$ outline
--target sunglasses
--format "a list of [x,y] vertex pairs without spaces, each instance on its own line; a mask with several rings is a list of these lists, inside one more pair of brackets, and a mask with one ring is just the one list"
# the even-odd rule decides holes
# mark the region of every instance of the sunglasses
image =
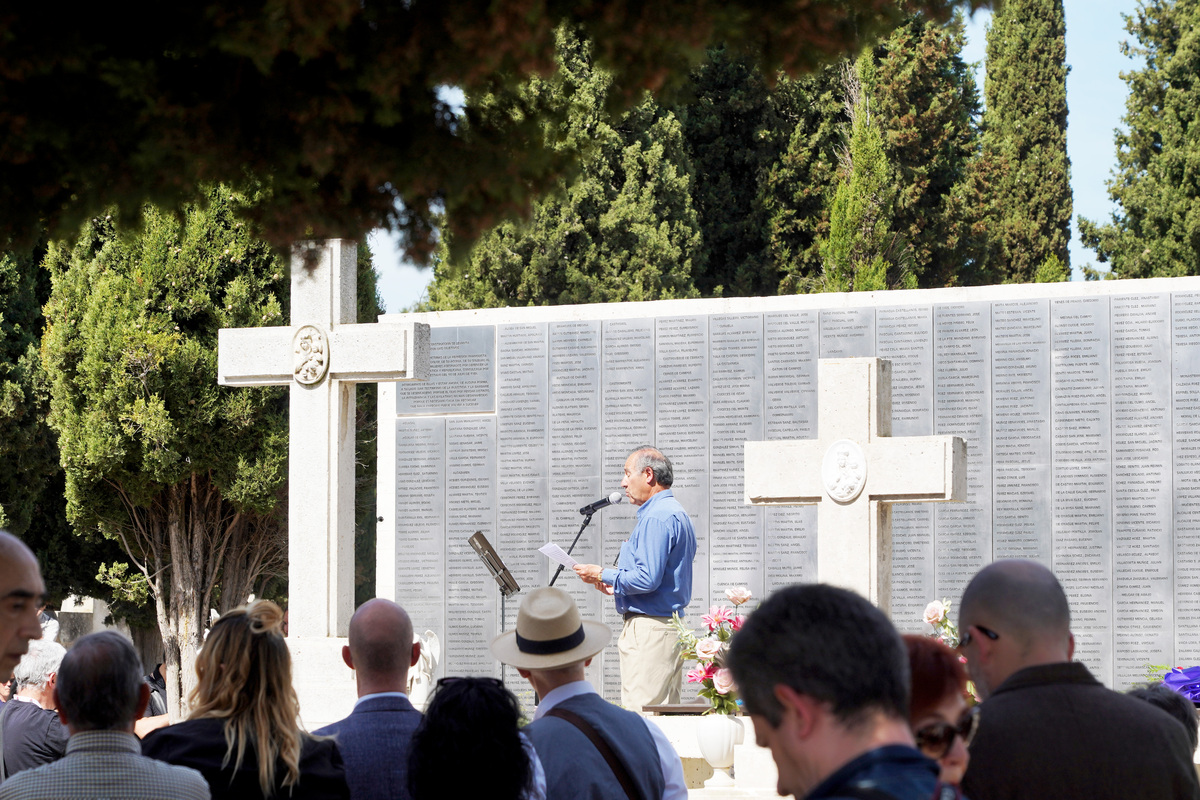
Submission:
[[957,647],[960,651],[972,642],[973,638],[970,628],[973,628],[977,630],[990,640],[995,641],[1000,638],[999,634],[987,628],[977,625],[968,625],[966,630],[961,637]]
[[938,759],[945,757],[950,752],[956,737],[962,738],[964,746],[969,746],[978,728],[979,716],[979,707],[975,706],[963,713],[957,724],[941,721],[924,726],[914,732],[917,747],[928,757]]
[[470,681],[477,685],[483,685],[500,688],[504,688],[505,684],[502,680],[490,677],[458,676],[448,676],[438,680],[436,684],[436,688],[454,684],[461,681]]

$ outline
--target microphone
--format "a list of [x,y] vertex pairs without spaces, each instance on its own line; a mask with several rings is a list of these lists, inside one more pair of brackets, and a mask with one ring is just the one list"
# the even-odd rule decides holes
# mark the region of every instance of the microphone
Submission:
[[615,491],[607,497],[580,508],[579,510],[582,515],[589,515],[593,514],[597,511],[610,505],[622,503],[624,495],[620,492]]

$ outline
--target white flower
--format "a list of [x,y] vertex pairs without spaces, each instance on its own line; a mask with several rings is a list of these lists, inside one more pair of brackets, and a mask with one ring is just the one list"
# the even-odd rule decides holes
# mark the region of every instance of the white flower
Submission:
[[727,597],[735,606],[739,606],[745,603],[751,599],[752,594],[748,587],[742,586],[728,588],[725,593]]
[[695,648],[696,654],[698,659],[707,660],[712,660],[718,656],[722,648],[722,643],[714,639],[706,638],[698,641]]
[[725,667],[717,670],[713,677],[713,685],[715,690],[721,694],[726,694],[735,689],[735,686],[731,671]]
[[931,625],[935,625],[942,621],[946,614],[947,610],[942,602],[936,600],[929,603],[926,607],[923,614],[923,618],[926,623]]

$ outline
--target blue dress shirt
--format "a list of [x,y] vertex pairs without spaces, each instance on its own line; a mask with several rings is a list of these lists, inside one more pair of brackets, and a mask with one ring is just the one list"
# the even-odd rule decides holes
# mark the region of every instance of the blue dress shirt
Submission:
[[602,569],[601,580],[613,587],[617,613],[631,612],[653,616],[669,616],[676,611],[683,612],[692,598],[692,568],[696,550],[696,538],[690,518],[669,489],[655,493],[637,509],[638,522],[628,540],[622,545],[616,568]]

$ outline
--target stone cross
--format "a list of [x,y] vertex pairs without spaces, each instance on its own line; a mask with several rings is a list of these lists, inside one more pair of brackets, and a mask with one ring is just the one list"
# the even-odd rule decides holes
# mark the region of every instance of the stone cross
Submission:
[[812,440],[745,442],[745,499],[748,504],[817,504],[817,580],[855,590],[887,612],[890,605],[891,539],[891,503],[961,501],[966,499],[966,445],[959,436],[891,437],[891,362],[876,358],[821,359],[818,364],[818,439]]
[[346,636],[353,607],[354,578],[355,392],[356,383],[428,379],[430,326],[423,324],[357,324],[356,244],[348,239],[297,244],[293,249],[291,268],[291,326],[219,330],[218,383],[229,386],[290,385],[288,516],[289,542],[289,636],[330,637]]

